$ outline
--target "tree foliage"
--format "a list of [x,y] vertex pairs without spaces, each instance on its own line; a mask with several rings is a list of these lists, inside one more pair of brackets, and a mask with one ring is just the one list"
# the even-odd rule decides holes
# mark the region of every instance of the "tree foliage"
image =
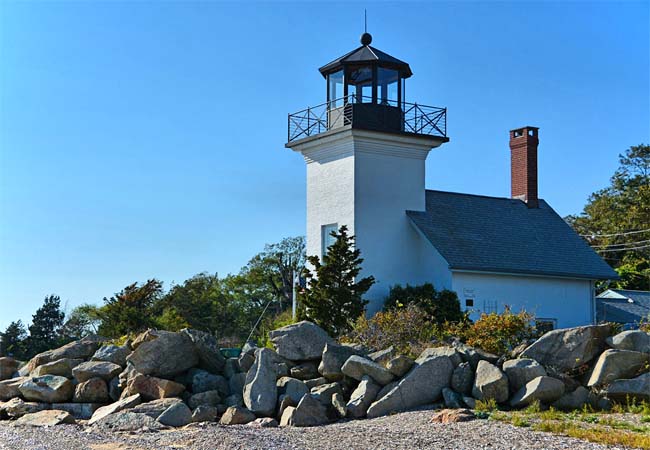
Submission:
[[27,354],[26,341],[28,336],[25,327],[21,320],[11,322],[4,332],[0,333],[1,340],[0,344],[0,356],[12,356],[21,360],[27,358]]
[[354,248],[354,237],[348,235],[348,228],[344,225],[336,232],[331,232],[336,241],[326,250],[322,263],[318,256],[310,256],[306,258],[313,268],[313,272],[307,268],[304,272],[307,284],[299,296],[301,309],[300,316],[317,324],[327,331],[330,335],[338,336],[350,330],[356,318],[364,313],[367,302],[362,297],[374,283],[374,277],[370,276],[357,280],[361,270],[362,259],[360,250]]
[[621,275],[621,280],[602,287],[611,287],[644,290],[650,289],[650,178],[650,145],[631,146],[624,154],[619,155],[619,167],[611,178],[609,186],[592,194],[581,214],[565,218],[575,230],[586,238],[589,243]]
[[60,297],[53,295],[46,297],[43,304],[35,313],[32,317],[32,322],[29,328],[28,350],[30,354],[36,354],[47,350],[59,344],[60,342],[60,332],[65,316],[60,307]]
[[155,325],[153,308],[163,295],[163,287],[161,282],[155,279],[151,279],[143,284],[134,283],[126,287],[121,291],[110,298],[104,298],[104,305],[98,310],[101,323],[98,330],[100,334],[109,337],[119,337],[126,334],[140,332]]
[[453,291],[447,290],[437,291],[432,283],[426,283],[422,285],[412,286],[407,284],[404,288],[400,285],[395,285],[390,288],[389,294],[384,303],[384,310],[390,310],[412,304],[416,305],[424,311],[432,322],[443,323],[447,321],[452,322],[462,321],[464,317],[457,294]]
[[86,303],[74,308],[67,317],[61,330],[61,335],[67,340],[73,340],[80,339],[90,334],[97,333],[99,325],[101,322],[100,312],[97,306]]

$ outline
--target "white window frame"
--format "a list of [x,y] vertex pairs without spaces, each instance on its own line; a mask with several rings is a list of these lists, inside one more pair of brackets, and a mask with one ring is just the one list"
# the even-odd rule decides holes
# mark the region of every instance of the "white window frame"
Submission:
[[329,241],[329,239],[334,239],[330,235],[331,231],[338,232],[338,223],[331,223],[327,224],[321,226],[321,260],[327,253],[327,248],[334,243]]

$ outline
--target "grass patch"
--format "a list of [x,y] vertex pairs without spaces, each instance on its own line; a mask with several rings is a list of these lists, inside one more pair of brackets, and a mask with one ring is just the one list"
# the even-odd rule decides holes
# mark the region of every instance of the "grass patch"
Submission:
[[491,398],[485,401],[481,400],[476,400],[475,411],[483,413],[490,413],[498,410],[498,406],[495,399]]
[[615,418],[609,413],[596,413],[590,409],[565,413],[553,409],[543,410],[539,404],[533,404],[524,410],[515,412],[508,412],[493,410],[490,414],[490,419],[507,423],[519,427],[530,427],[532,430],[564,435],[593,442],[609,445],[631,447],[650,450],[650,427],[644,424],[650,422],[650,417],[642,414],[644,410],[642,405],[636,405],[633,409],[638,412],[634,414],[630,413],[626,404],[624,413],[617,412]]
[[611,428],[602,426],[581,427],[573,422],[543,421],[532,426],[532,430],[563,434],[572,437],[597,443],[646,449],[650,449],[650,434],[638,432],[620,431],[613,434]]

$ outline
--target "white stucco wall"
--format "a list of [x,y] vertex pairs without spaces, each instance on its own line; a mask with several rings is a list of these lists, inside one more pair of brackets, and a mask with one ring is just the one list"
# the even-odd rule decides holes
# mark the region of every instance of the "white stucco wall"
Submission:
[[362,276],[373,275],[377,282],[365,297],[370,301],[367,312],[372,313],[380,309],[391,285],[398,284],[420,284],[427,281],[436,282],[430,278],[432,271],[431,267],[436,264],[436,253],[428,241],[419,234],[406,215],[405,210],[425,210],[425,160],[431,148],[440,145],[440,140],[433,138],[414,138],[367,131],[346,129],[296,146],[294,150],[301,152],[307,164],[307,255],[321,255],[321,226],[329,224],[347,225],[351,234],[355,234],[357,247],[361,249],[364,260]]
[[[509,305],[514,313],[523,309],[539,318],[556,319],[558,328],[570,327],[589,324],[593,322],[593,282],[586,280],[510,275],[472,273],[466,272],[453,272],[452,277],[452,289],[458,293],[461,303],[461,308],[474,310],[470,317],[474,320],[478,319],[480,314],[489,303],[496,302],[497,312],[502,312],[505,306]],[[465,308],[465,302],[466,298],[474,298],[474,308]]]

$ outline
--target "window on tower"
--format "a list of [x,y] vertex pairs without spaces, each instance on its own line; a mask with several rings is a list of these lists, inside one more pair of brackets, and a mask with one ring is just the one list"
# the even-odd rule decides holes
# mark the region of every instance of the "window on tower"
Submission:
[[378,70],[378,89],[379,103],[383,105],[398,106],[398,87],[399,75],[398,71],[379,67]]
[[321,227],[321,258],[325,256],[329,247],[335,243],[336,239],[332,234],[338,232],[338,226],[337,222],[332,224],[328,224]]
[[343,70],[328,75],[328,102],[332,102],[329,107],[338,107],[343,106],[344,86]]

